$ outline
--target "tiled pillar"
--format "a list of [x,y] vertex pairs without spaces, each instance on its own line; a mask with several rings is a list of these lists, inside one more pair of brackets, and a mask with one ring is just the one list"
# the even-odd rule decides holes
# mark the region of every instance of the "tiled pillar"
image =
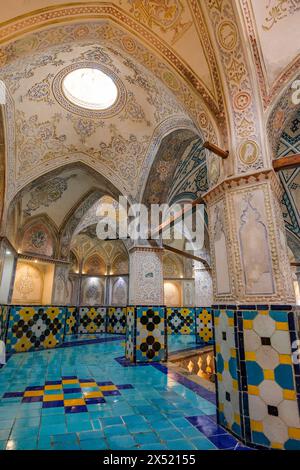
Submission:
[[213,338],[213,326],[212,311],[211,307],[195,307],[196,327],[196,343],[205,346],[212,345],[214,341]]
[[126,353],[126,358],[132,362],[143,362],[164,361],[167,357],[167,335],[166,310],[163,305],[163,277],[162,256],[163,250],[158,246],[154,247],[145,242],[141,244],[136,244],[129,250],[130,264],[129,289],[129,302],[130,306],[127,310]]
[[166,309],[164,306],[128,306],[127,311],[126,349],[125,352],[126,359],[133,363],[154,362],[167,361],[167,332]]
[[292,353],[295,351],[294,341],[299,340],[299,311],[291,306],[267,305],[214,306],[215,347],[217,380],[218,418],[220,424],[233,432],[247,444],[259,447],[277,449],[300,450],[300,367]]
[[292,363],[292,341],[295,337],[295,313],[289,305],[294,303],[294,292],[287,250],[285,230],[280,204],[282,189],[274,171],[265,170],[251,175],[235,177],[226,180],[205,195],[209,218],[214,297],[214,313],[218,416],[219,423],[234,433],[248,444],[270,448],[300,448],[299,399],[299,366]]
[[194,266],[195,288],[195,303],[196,307],[200,306],[207,307],[211,307],[213,300],[213,292],[211,272],[200,262],[195,262]]

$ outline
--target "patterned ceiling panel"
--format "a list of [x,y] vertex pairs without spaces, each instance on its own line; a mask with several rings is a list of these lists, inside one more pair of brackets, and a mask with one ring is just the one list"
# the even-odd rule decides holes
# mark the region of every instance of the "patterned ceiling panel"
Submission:
[[[284,193],[282,203],[283,212],[286,228],[289,232],[288,237],[289,245],[295,257],[299,260],[300,254],[300,169],[296,167],[296,169],[280,172],[280,178],[284,189]],[[281,136],[277,156],[282,157],[297,153],[300,153],[300,110],[299,110]]]

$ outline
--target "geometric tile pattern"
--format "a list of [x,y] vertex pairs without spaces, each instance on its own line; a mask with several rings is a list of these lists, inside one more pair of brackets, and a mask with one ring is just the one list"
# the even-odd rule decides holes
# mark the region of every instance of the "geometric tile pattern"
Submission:
[[242,436],[239,380],[237,355],[238,355],[236,339],[236,311],[233,307],[229,306],[226,308],[215,308],[213,317],[214,321],[215,349],[215,359],[217,385],[218,419],[220,424],[231,431],[240,438]]
[[167,309],[167,326],[168,324],[167,330],[168,334],[181,334],[186,335],[195,333],[195,310],[192,308],[175,308],[171,307]]
[[65,323],[65,307],[55,307],[35,306],[31,307],[11,306],[9,313],[9,324],[6,344],[8,353],[30,351],[40,349],[49,349],[54,348],[63,342]]
[[142,307],[138,306],[136,309],[136,362],[150,362],[165,361],[167,358],[167,333],[166,310],[164,306]]
[[107,319],[107,330],[105,330],[109,333],[121,334],[125,334],[126,332],[126,307],[110,307],[108,308]]
[[0,340],[4,341],[6,336],[7,328],[8,315],[9,311],[9,307],[7,306],[0,306]]
[[66,306],[66,311],[65,330],[65,335],[69,335],[76,334],[78,330],[78,318],[77,320],[78,315],[77,311],[77,307],[72,307],[68,306],[67,308]]
[[107,309],[104,307],[79,307],[79,321],[78,332],[79,334],[90,333],[104,333],[106,330],[106,313]]
[[134,363],[141,362],[143,363],[165,361],[167,358],[167,335],[166,312],[166,308],[163,306],[137,306],[133,307],[127,307],[127,327],[125,353],[127,359]]
[[126,328],[126,332],[125,351],[125,355],[126,359],[130,361],[131,363],[135,361],[136,340],[136,336],[135,331],[136,326],[135,307],[127,307],[127,316],[126,321],[127,319]]
[[212,309],[209,307],[198,307],[195,309],[196,319],[196,342],[200,344],[213,344],[213,328]]
[[[300,364],[293,364],[291,344],[300,337],[296,325],[296,314],[292,306],[262,305],[247,306],[214,308],[215,345],[217,377],[218,403],[218,422],[242,438],[244,442],[264,448],[300,450]],[[232,388],[237,391],[232,393]]]
[[80,379],[76,376],[63,376],[61,380],[51,381],[46,381],[42,386],[29,386],[22,392],[7,392],[3,395],[2,399],[22,398],[21,403],[33,403],[42,402],[42,408],[45,409],[63,407],[66,414],[88,412],[87,405],[94,405],[106,403],[105,397],[110,396],[116,396],[121,395],[120,390],[129,389],[134,387],[130,384],[125,384],[116,386],[113,382],[109,381],[103,382],[97,382],[93,379]]

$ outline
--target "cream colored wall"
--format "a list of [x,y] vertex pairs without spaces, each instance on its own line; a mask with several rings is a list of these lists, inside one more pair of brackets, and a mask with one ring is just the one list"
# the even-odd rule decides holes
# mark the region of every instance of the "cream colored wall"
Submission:
[[42,304],[51,304],[52,298],[52,293],[54,277],[54,271],[55,265],[53,264],[52,264],[45,265],[44,281],[43,285]]
[[164,302],[166,306],[171,307],[181,307],[182,305],[182,285],[180,282],[174,281],[164,281]]
[[14,256],[11,254],[5,254],[3,266],[3,270],[2,275],[0,287],[0,303],[2,304],[6,304],[9,302],[9,298],[10,288],[12,280],[14,264]]
[[54,264],[49,264],[30,261],[19,260],[17,264],[12,300],[12,304],[33,304],[37,305],[39,304],[43,305],[47,304],[51,304],[52,290],[53,286],[54,268]]

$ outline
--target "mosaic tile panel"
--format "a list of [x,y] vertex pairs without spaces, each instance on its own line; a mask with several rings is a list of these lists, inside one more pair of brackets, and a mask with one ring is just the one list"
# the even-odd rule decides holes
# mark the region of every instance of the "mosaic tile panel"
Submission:
[[199,344],[213,344],[214,340],[213,339],[213,326],[212,309],[208,307],[198,307],[195,309],[196,321],[196,342]]
[[168,307],[167,310],[167,330],[168,334],[181,334],[186,335],[195,333],[195,309],[191,308],[180,308]]
[[110,333],[121,334],[125,334],[126,332],[126,307],[110,307],[108,308],[107,319],[107,332]]
[[23,352],[41,349],[49,349],[54,348],[63,342],[65,323],[65,307],[36,306],[30,307],[14,306],[10,306],[9,322],[6,345],[8,353],[17,352]]
[[290,450],[300,449],[300,368],[299,363],[293,363],[292,345],[299,337],[299,332],[296,321],[297,314],[291,306],[266,306],[214,307],[215,347],[217,378],[218,418],[219,423],[242,438],[245,443],[261,448],[285,449]]
[[106,317],[107,309],[104,307],[79,307],[78,328],[78,334],[99,333],[105,333],[106,329]]
[[136,358],[136,362],[152,362],[165,361],[167,358],[167,335],[166,308],[162,306],[145,307],[139,306],[136,309],[136,346],[135,350]]
[[125,353],[125,358],[131,362],[134,362],[135,356],[134,352],[135,350],[135,331],[136,327],[135,308],[133,307],[127,307],[127,321],[126,334]]
[[0,340],[4,341],[6,336],[7,330],[7,324],[9,312],[9,307],[4,305],[2,306],[0,306]]
[[66,307],[66,311],[65,330],[65,334],[66,336],[76,334],[78,329],[78,312],[77,307],[72,307],[68,306],[70,307]]
[[59,380],[55,380],[47,381],[42,385],[29,386],[21,392],[5,392],[2,398],[4,403],[6,399],[21,398],[21,403],[33,403],[42,402],[42,409],[57,408],[64,408],[65,414],[88,412],[87,405],[94,405],[106,403],[106,397],[111,396],[121,396],[120,390],[134,389],[131,384],[115,385],[112,381],[97,382],[92,378],[86,378],[80,379],[76,376],[64,376]]
[[238,355],[236,339],[237,324],[236,321],[236,310],[230,306],[226,308],[214,309],[215,349],[217,388],[218,414],[219,425],[220,424],[230,430],[236,435],[242,437],[240,395],[239,390]]

